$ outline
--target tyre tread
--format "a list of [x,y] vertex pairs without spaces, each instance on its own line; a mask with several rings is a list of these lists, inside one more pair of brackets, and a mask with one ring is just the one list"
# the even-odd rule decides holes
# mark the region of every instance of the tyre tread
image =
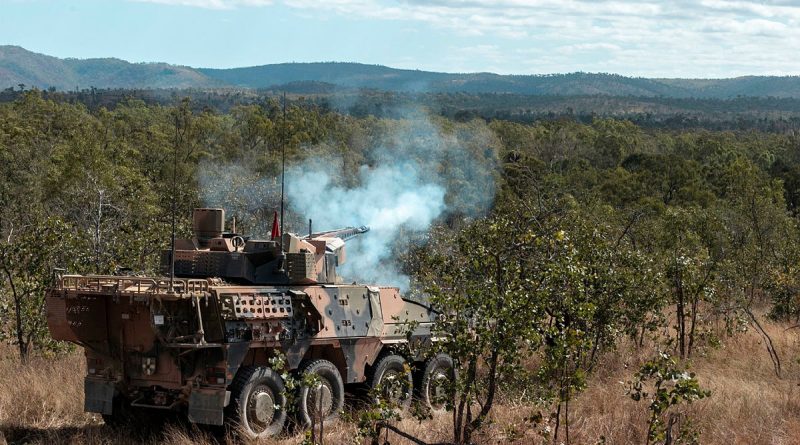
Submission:
[[[368,377],[368,381],[369,387],[374,389],[377,385],[376,379],[383,374],[384,369],[383,368],[387,366],[386,363],[397,360],[398,357],[403,364],[409,364],[406,358],[399,354],[393,352],[389,352],[379,357],[370,370]],[[413,373],[412,371],[408,391],[407,398],[400,403],[400,411],[405,410],[410,407],[414,393],[414,384]]]
[[[344,381],[338,369],[331,361],[324,359],[316,359],[303,362],[298,368],[298,376],[302,377],[308,370],[320,365],[331,366],[339,376],[339,381],[340,385],[337,385],[337,390],[341,391],[341,402],[343,403],[336,402],[337,414],[333,414],[324,421],[326,426],[330,425],[338,421],[338,411],[343,405],[345,395],[344,394]],[[297,422],[299,425],[307,427],[308,422],[304,419],[305,415],[302,408],[298,406],[297,408]],[[298,396],[298,403],[302,402],[299,397]],[[302,385],[299,391],[303,390]]]
[[419,389],[420,397],[425,404],[434,412],[442,412],[445,410],[439,409],[435,409],[430,402],[427,388],[433,371],[437,362],[444,360],[449,364],[451,371],[451,378],[455,378],[455,372],[454,361],[449,355],[442,353],[438,353],[424,362],[422,369],[422,375],[420,381]]
[[242,394],[246,386],[250,383],[253,375],[263,369],[275,374],[280,380],[280,376],[273,370],[267,367],[253,366],[241,366],[229,386],[231,393],[231,401],[226,409],[228,411],[224,422],[234,429],[238,429],[241,416],[239,409]]

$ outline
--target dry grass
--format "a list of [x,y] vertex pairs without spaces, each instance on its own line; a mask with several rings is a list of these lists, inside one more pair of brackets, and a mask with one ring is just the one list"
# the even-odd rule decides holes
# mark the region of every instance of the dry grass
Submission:
[[[692,360],[691,367],[704,386],[712,391],[711,397],[688,406],[685,410],[701,433],[701,442],[707,444],[725,444],[772,445],[800,443],[800,366],[796,361],[800,331],[774,324],[766,326],[783,360],[782,378],[776,377],[761,338],[753,331],[727,340],[724,346]],[[10,443],[66,444],[210,444],[224,441],[207,432],[185,425],[171,425],[156,433],[144,434],[139,431],[115,431],[107,428],[99,417],[82,412],[84,361],[79,353],[55,359],[36,358],[27,365],[18,364],[14,350],[2,348],[0,362],[0,430]],[[592,377],[589,388],[571,404],[571,441],[577,444],[594,444],[603,436],[608,444],[643,443],[647,416],[645,403],[629,400],[620,382],[630,379],[637,366],[654,351],[622,345],[619,350],[604,357],[602,365]],[[535,410],[533,406],[507,401],[496,408],[492,424],[476,439],[481,443],[537,443],[539,436],[525,426],[524,418]],[[449,436],[449,419],[446,415],[421,423],[407,418],[397,427],[429,442],[446,441]],[[326,432],[326,444],[352,443],[355,432],[354,424],[341,422]],[[302,439],[301,434],[269,441],[274,444],[298,444]],[[391,444],[408,443],[391,433],[388,437]]]

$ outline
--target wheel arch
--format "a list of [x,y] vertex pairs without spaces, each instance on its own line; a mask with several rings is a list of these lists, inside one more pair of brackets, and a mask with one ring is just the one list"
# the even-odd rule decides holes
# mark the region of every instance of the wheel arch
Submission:
[[303,362],[318,359],[324,359],[333,363],[339,371],[345,384],[350,383],[361,383],[365,381],[367,368],[373,364],[385,348],[379,338],[359,338],[355,339],[343,339],[333,344],[311,346],[303,358]]

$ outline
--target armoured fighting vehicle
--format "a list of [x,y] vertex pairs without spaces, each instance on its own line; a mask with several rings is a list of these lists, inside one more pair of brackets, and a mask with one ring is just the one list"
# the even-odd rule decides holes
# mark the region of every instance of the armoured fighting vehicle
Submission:
[[[162,270],[175,270],[169,277],[62,275],[46,295],[48,325],[53,338],[83,346],[86,358],[85,411],[102,414],[107,423],[122,421],[132,410],[168,410],[186,414],[191,422],[212,425],[235,424],[245,435],[255,438],[273,435],[283,429],[289,409],[282,373],[315,373],[320,379],[313,387],[300,387],[294,398],[296,418],[300,424],[335,420],[343,405],[345,389],[353,384],[368,385],[402,405],[408,404],[413,391],[434,409],[441,409],[441,383],[452,376],[452,359],[442,354],[429,357],[411,355],[409,343],[429,343],[436,312],[422,303],[403,298],[398,288],[343,283],[336,269],[345,262],[345,241],[369,230],[362,226],[300,236],[288,232],[271,239],[251,239],[225,231],[224,210],[203,208],[194,210],[194,238],[175,241],[175,247],[162,255]],[[285,369],[272,369],[278,356],[282,356]]]

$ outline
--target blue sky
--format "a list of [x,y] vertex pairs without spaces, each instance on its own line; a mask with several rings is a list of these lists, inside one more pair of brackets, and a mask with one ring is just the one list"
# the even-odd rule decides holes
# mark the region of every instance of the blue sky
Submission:
[[0,44],[17,44],[33,51],[61,57],[116,57],[134,62],[165,62],[201,67],[233,67],[285,62],[346,61],[380,64],[395,67],[451,72],[489,71],[505,74],[537,74],[582,71],[653,77],[729,77],[752,74],[800,75],[800,0],[749,1],[745,0],[596,0],[405,0],[399,1],[345,0],[0,0]]

